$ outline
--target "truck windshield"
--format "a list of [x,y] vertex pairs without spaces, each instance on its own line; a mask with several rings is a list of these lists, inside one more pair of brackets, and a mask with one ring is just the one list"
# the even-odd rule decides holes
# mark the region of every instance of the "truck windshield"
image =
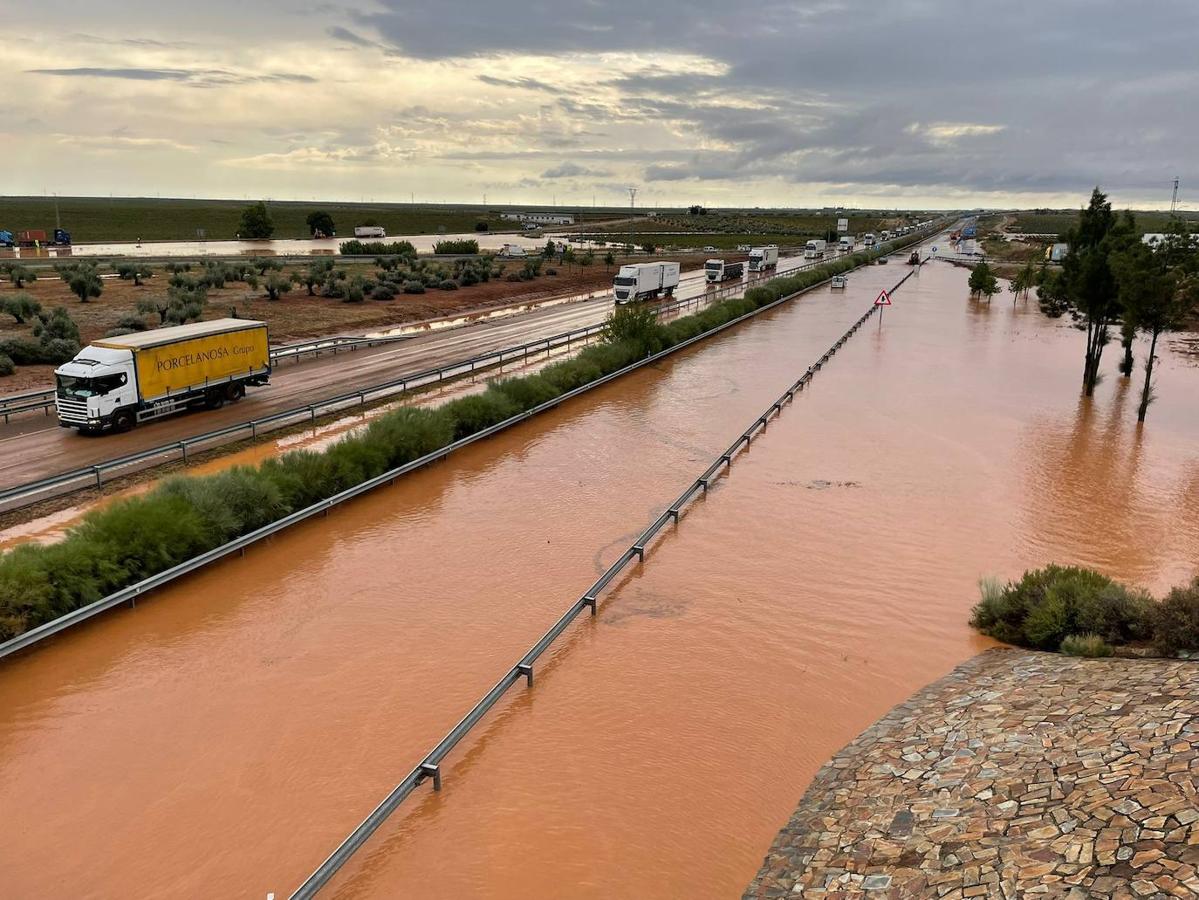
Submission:
[[126,374],[121,373],[91,378],[61,375],[57,375],[57,392],[59,396],[79,398],[85,398],[104,395],[126,383],[127,378]]
[[620,286],[632,286],[636,284],[636,279],[629,277],[616,277],[614,280],[614,284]]
[[718,271],[722,269],[724,263],[716,262],[710,262],[706,264],[706,269],[712,271]]

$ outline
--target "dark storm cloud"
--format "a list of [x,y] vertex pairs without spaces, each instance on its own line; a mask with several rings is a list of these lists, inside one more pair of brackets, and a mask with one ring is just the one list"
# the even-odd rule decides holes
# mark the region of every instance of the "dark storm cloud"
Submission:
[[240,73],[219,69],[153,68],[145,67],[75,67],[71,68],[47,68],[26,70],[31,74],[36,74],[65,77],[106,78],[146,81],[167,81],[178,82],[197,87],[215,87],[225,85],[235,85],[278,82],[313,83],[317,80],[309,75],[290,73],[274,73],[260,74]]
[[[976,190],[1074,191],[1098,181],[1115,189],[1157,189],[1175,175],[1199,181],[1193,146],[1199,141],[1199,119],[1190,112],[1199,90],[1194,44],[1199,34],[1199,4],[1189,0],[1136,4],[1113,0],[1018,0],[986,6],[946,0],[812,2],[808,0],[766,0],[750,8],[720,0],[666,0],[646,5],[613,0],[529,0],[515,16],[511,6],[484,0],[444,0],[436,4],[379,0],[377,11],[354,15],[396,53],[426,59],[513,55],[561,56],[565,67],[577,53],[617,54],[609,76],[598,84],[619,94],[616,104],[584,96],[560,97],[557,107],[586,126],[644,121],[681,138],[728,145],[665,164],[645,159],[648,180],[733,179],[755,175],[846,184],[961,187]],[[658,72],[636,61],[635,53],[691,54],[701,59],[695,70]],[[518,86],[521,79],[496,76],[490,83]]]
[[597,177],[602,178],[610,177],[613,173],[602,169],[594,169],[569,162],[564,162],[543,172],[540,176],[545,179],[574,178],[586,177],[593,178]]
[[486,74],[476,76],[478,81],[494,86],[504,87],[544,92],[554,94],[563,94],[564,90],[548,83],[531,77],[503,78]]
[[367,48],[375,48],[380,47],[378,43],[367,39],[346,28],[339,26],[332,26],[326,29],[326,34],[333,39],[352,44],[356,46]]

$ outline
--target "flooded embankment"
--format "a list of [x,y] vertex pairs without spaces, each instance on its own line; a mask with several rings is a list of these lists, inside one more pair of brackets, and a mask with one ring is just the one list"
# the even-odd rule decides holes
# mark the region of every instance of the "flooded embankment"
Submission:
[[[988,644],[965,625],[979,574],[1010,576],[1050,560],[1085,563],[1158,591],[1192,574],[1199,559],[1199,421],[1193,400],[1199,371],[1167,354],[1148,426],[1136,429],[1134,389],[1111,374],[1092,403],[1079,400],[1082,337],[1025,303],[968,301],[963,270],[932,264],[902,287],[892,308],[852,338],[820,376],[648,558],[547,656],[532,691],[516,690],[446,763],[444,791],[420,790],[331,885],[330,897],[730,897],[740,893],[819,764],[892,705]],[[493,683],[664,505],[905,270],[893,265],[855,272],[844,295],[822,290],[605,387],[255,549],[0,667],[0,788],[7,827],[0,860],[12,896],[260,897],[289,892]]]

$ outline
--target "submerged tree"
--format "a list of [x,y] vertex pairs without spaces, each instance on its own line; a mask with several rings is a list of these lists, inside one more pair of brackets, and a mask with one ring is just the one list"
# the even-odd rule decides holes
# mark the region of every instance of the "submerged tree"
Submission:
[[1138,411],[1138,421],[1144,423],[1149,406],[1154,398],[1152,382],[1158,341],[1162,333],[1183,328],[1191,316],[1199,312],[1199,250],[1194,239],[1178,222],[1157,250],[1138,242],[1128,246],[1111,260],[1126,321],[1150,338],[1150,349],[1144,366],[1145,376]]
[[984,295],[989,301],[993,295],[999,291],[998,280],[990,266],[984,261],[977,264],[971,271],[968,283],[971,295]]
[[1091,396],[1100,377],[1099,367],[1104,347],[1110,342],[1110,326],[1120,318],[1121,310],[1116,282],[1110,263],[1112,255],[1127,246],[1132,238],[1135,223],[1131,214],[1126,213],[1122,220],[1115,215],[1105,194],[1097,186],[1093,191],[1088,207],[1080,212],[1078,224],[1068,232],[1069,251],[1063,261],[1062,280],[1064,300],[1086,334],[1083,385],[1086,396]]
[[274,224],[264,202],[260,201],[244,208],[241,215],[239,227],[239,236],[244,239],[269,239],[274,233]]

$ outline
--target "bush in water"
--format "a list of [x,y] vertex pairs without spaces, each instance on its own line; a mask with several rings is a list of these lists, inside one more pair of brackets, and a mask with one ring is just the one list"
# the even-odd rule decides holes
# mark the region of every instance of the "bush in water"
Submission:
[[1181,651],[1199,651],[1199,576],[1187,585],[1173,589],[1154,610],[1153,625],[1154,643],[1159,651],[1168,656],[1175,656]]
[[1170,592],[1161,602],[1155,602],[1147,593],[1118,583],[1100,573],[1085,568],[1052,565],[1025,573],[1020,580],[1004,585],[989,580],[982,583],[981,600],[974,609],[971,624],[984,633],[1004,642],[1037,649],[1058,650],[1072,655],[1093,656],[1110,655],[1114,647],[1135,643],[1152,643],[1158,652],[1167,656],[1199,651],[1199,578]]
[[498,380],[481,394],[456,399],[436,409],[402,408],[381,416],[363,431],[345,438],[324,452],[293,451],[251,467],[240,467],[210,476],[170,478],[143,496],[120,501],[90,513],[59,542],[51,545],[23,545],[0,555],[0,639],[10,638],[335,494],[619,370],[653,353],[733,320],[774,299],[816,283],[833,272],[826,270],[770,281],[752,298],[727,300],[665,326],[647,322],[636,310],[616,315],[605,341],[585,348],[574,357],[556,362],[534,375]]

